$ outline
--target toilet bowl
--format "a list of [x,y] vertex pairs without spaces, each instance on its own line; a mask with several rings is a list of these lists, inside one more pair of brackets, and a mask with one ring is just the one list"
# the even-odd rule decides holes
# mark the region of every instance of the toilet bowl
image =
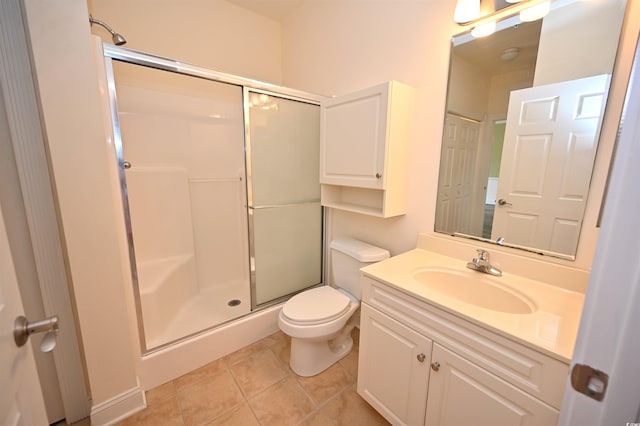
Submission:
[[291,337],[290,367],[296,374],[306,377],[315,375],[325,370],[350,352],[354,343],[350,335],[354,327],[359,325],[359,315],[354,315],[360,305],[360,268],[369,264],[389,257],[388,251],[354,239],[344,238],[332,241],[330,246],[331,254],[333,280],[337,288],[325,285],[304,291],[294,296],[285,303],[279,314],[278,323],[281,330]]

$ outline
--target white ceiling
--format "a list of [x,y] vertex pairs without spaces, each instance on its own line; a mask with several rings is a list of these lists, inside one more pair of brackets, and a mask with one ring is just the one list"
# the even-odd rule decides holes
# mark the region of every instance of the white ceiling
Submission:
[[[541,30],[542,20],[532,22],[522,23],[505,28],[488,37],[474,39],[470,42],[456,46],[453,53],[483,69],[491,75],[500,74],[524,68],[535,69],[536,61]],[[519,48],[519,55],[514,59],[506,62],[499,59],[501,54],[505,49],[515,47]]]
[[277,21],[280,21],[306,1],[307,0],[228,0],[229,2],[241,7],[251,10],[261,15],[268,17]]
[[[261,15],[268,17],[277,21],[281,21],[283,19],[290,13],[308,0],[227,0],[229,2],[250,10]],[[481,3],[483,10],[499,10],[512,4],[507,2],[507,0],[481,0]]]

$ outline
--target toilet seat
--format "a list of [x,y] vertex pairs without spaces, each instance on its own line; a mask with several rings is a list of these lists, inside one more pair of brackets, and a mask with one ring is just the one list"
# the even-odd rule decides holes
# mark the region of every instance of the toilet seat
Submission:
[[351,303],[351,299],[337,290],[329,286],[324,286],[304,291],[294,296],[283,305],[282,313],[286,319],[292,323],[302,325],[311,325],[323,323],[331,321],[343,315],[349,310]]

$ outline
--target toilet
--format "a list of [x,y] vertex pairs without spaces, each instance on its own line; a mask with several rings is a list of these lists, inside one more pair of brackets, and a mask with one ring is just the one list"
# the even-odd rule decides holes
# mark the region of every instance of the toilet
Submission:
[[387,250],[350,238],[342,238],[331,241],[330,250],[332,275],[335,288],[327,285],[307,290],[296,295],[286,302],[280,312],[278,322],[280,329],[291,338],[290,368],[297,374],[304,377],[313,376],[325,370],[350,352],[354,343],[350,333],[359,321],[359,315],[354,315],[360,304],[361,295],[360,284],[360,269],[368,264],[386,259],[390,255]]

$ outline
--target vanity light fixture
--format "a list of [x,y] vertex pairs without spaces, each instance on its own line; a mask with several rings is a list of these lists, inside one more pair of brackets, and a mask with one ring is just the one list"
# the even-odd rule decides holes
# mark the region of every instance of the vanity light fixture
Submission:
[[[481,0],[458,0],[454,14],[454,21],[464,27],[473,26],[472,35],[475,37],[485,36],[490,34],[491,23],[495,23],[502,19],[520,12],[520,19],[525,22],[537,20],[545,16],[550,10],[550,0],[511,0],[507,2],[514,3],[499,10],[495,10],[480,17],[480,7]],[[491,0],[483,0],[486,2]]]

